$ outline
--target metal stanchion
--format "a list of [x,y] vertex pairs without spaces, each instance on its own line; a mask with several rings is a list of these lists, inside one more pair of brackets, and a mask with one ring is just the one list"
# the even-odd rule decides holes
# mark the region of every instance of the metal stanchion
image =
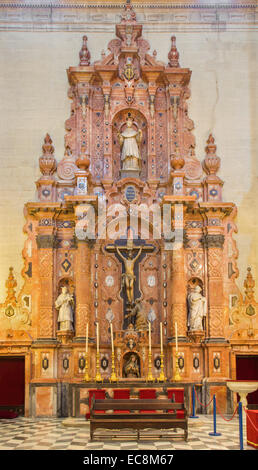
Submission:
[[209,435],[214,436],[220,436],[221,434],[222,433],[217,433],[216,428],[216,397],[217,396],[213,395],[213,417],[214,431],[210,433],[209,434]]
[[192,415],[188,417],[191,418],[199,418],[199,417],[195,415],[195,389],[193,385],[192,390]]
[[239,432],[240,446],[240,450],[242,450],[244,449],[243,444],[243,418],[242,403],[243,402],[239,401],[238,410],[239,408]]

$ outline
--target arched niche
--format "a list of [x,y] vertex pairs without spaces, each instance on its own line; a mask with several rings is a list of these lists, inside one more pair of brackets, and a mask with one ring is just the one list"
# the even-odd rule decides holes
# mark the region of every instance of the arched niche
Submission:
[[62,287],[66,286],[68,289],[70,294],[75,294],[75,284],[73,279],[68,277],[64,277],[60,279],[58,283],[58,288],[57,295],[60,295],[62,290]]
[[202,296],[203,294],[203,282],[200,278],[196,277],[191,277],[193,278],[190,278],[187,285],[188,289],[188,293],[189,292],[193,289],[198,285],[201,287],[202,291]]

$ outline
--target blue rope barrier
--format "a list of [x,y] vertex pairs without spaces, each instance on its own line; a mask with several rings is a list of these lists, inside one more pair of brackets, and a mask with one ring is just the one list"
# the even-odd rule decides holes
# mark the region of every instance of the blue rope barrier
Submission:
[[214,436],[220,436],[221,434],[222,433],[217,433],[216,426],[216,397],[217,396],[213,395],[213,419],[214,431],[210,433],[209,434],[209,435]]

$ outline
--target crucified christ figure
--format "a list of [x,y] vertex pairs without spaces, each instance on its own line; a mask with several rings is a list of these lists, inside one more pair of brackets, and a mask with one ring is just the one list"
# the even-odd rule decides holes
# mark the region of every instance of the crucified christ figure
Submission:
[[117,253],[124,262],[125,268],[125,272],[122,277],[123,281],[123,285],[125,285],[128,300],[129,304],[133,305],[134,299],[134,282],[135,278],[134,271],[134,266],[137,259],[138,259],[142,252],[142,247],[140,247],[139,246],[137,255],[133,258],[133,249],[127,247],[128,253],[128,258],[126,258],[121,252],[117,245],[116,247],[116,251]]

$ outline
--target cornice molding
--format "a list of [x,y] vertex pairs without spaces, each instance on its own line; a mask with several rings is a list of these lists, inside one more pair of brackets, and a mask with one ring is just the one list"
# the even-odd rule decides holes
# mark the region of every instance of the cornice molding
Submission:
[[[52,3],[44,2],[35,4],[29,3],[10,3],[0,3],[0,8],[13,9],[19,8],[20,9],[40,9],[44,8],[59,9],[104,9],[116,9],[123,10],[124,5],[112,3],[102,3],[89,4],[57,3]],[[253,3],[247,4],[243,3],[239,4],[232,3],[230,4],[224,3],[226,4],[211,3],[213,4],[187,4],[183,3],[171,4],[152,4],[145,3],[141,4],[134,4],[134,10],[141,9],[191,9],[195,10],[214,9],[218,10],[223,9],[257,9],[257,3]]]

